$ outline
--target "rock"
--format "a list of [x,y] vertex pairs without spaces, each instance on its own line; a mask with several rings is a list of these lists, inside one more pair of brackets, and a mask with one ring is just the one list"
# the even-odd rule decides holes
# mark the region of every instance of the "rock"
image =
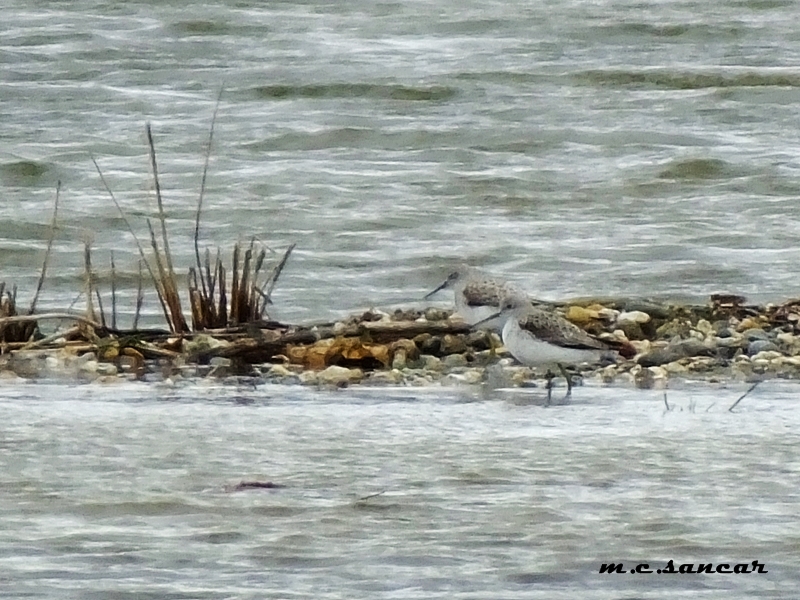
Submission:
[[395,342],[390,345],[390,350],[393,356],[391,365],[393,369],[401,369],[406,368],[408,362],[416,360],[420,356],[420,352],[417,346],[412,340],[402,339]]
[[718,337],[730,337],[733,333],[733,329],[730,328],[729,320],[717,320],[712,323],[712,332]]
[[651,319],[650,315],[642,311],[626,311],[619,314],[616,319],[617,326],[627,323],[631,323],[639,325],[649,322]]
[[109,377],[116,376],[118,371],[116,365],[109,363],[99,363],[96,368],[96,372],[103,377]]
[[689,338],[670,345],[669,348],[681,354],[685,357],[690,357],[694,356],[707,355],[711,354],[711,350],[702,340],[692,337]]
[[425,310],[423,314],[427,321],[442,321],[447,319],[452,313],[449,311],[445,311],[436,308],[430,307]]
[[445,369],[450,369],[467,366],[468,362],[463,354],[451,354],[444,357],[442,364]]
[[451,373],[445,376],[441,381],[442,385],[449,385],[460,384],[473,385],[479,383],[483,377],[483,373],[475,369],[470,369],[462,373]]
[[753,357],[758,354],[766,351],[777,352],[779,348],[774,343],[766,339],[755,339],[748,344],[747,351],[748,356]]
[[45,357],[45,366],[48,371],[52,373],[56,373],[62,370],[64,365],[56,356],[50,356]]
[[205,334],[196,334],[192,339],[183,341],[183,352],[192,360],[196,357],[212,350],[230,346],[230,342],[217,339]]
[[474,350],[481,351],[490,349],[489,337],[496,335],[492,332],[482,331],[475,331],[466,335],[465,341],[466,345]]
[[428,333],[424,333],[415,337],[413,340],[417,346],[421,354],[436,355],[442,354],[442,338],[438,336],[434,336]]
[[662,305],[642,300],[633,299],[625,302],[624,307],[625,312],[643,312],[647,314],[652,318],[659,319],[666,319],[670,318],[671,314],[669,309]]
[[[302,371],[298,376],[300,383],[304,385],[314,385],[318,383],[318,373],[314,371]],[[340,368],[339,366],[335,368]]]
[[441,371],[443,368],[442,360],[435,356],[423,354],[420,357],[419,361],[423,369],[429,371]]
[[666,322],[656,329],[656,337],[663,339],[669,339],[677,336],[683,338],[688,337],[691,330],[691,323],[684,319],[674,319],[676,320]]
[[578,325],[585,325],[600,317],[597,311],[592,310],[578,306],[570,306],[565,313],[565,318]]
[[647,368],[640,368],[634,375],[634,384],[637,389],[652,389],[655,384],[655,377],[652,371]]
[[749,341],[758,340],[769,340],[769,336],[767,332],[760,328],[750,328],[745,330],[740,330],[743,337]]
[[737,325],[736,330],[740,332],[744,332],[750,329],[761,329],[763,324],[760,318],[748,317],[744,319]]
[[682,374],[688,372],[688,367],[678,361],[674,361],[663,365],[663,367],[667,372],[675,374]]
[[294,377],[297,375],[285,366],[281,364],[273,364],[269,369],[266,376],[277,378],[281,378]]
[[467,351],[467,346],[462,336],[459,336],[450,334],[446,334],[442,339],[441,353],[447,355],[463,353]]
[[704,338],[714,334],[714,329],[711,323],[705,319],[700,319],[695,326],[695,329],[702,334]]
[[359,369],[350,369],[336,365],[332,365],[317,374],[317,379],[318,383],[338,386],[359,381],[364,377],[363,371]]
[[621,323],[619,321],[617,324],[628,340],[642,340],[647,338],[641,328],[640,324],[632,321],[626,321]]
[[232,365],[232,361],[230,358],[215,356],[210,359],[208,364],[209,364],[213,367],[229,367]]
[[677,351],[673,348],[657,348],[639,357],[636,362],[640,365],[644,367],[659,366],[674,362],[684,357],[683,353]]
[[765,361],[769,362],[776,361],[783,362],[784,356],[779,352],[771,350],[762,350],[756,354],[751,356],[751,362],[761,361]]
[[380,385],[396,385],[403,381],[403,376],[402,372],[396,369],[393,369],[388,371],[373,371],[366,380],[367,383],[379,384]]
[[79,370],[91,373],[96,373],[98,370],[98,366],[100,363],[96,360],[85,360],[87,361],[82,361],[79,367]]

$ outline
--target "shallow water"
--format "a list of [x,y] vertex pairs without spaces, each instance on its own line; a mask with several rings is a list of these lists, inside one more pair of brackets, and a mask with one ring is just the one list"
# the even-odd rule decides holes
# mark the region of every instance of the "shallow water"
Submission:
[[[769,383],[758,387],[733,414],[726,410],[744,388],[692,384],[669,392],[667,413],[660,393],[588,386],[576,389],[572,404],[543,408],[540,390],[482,392],[476,388],[320,390],[267,385],[256,389],[194,384],[178,387],[121,384],[111,389],[100,385],[2,385],[1,401],[0,506],[5,524],[0,533],[0,586],[4,598],[479,598],[574,598],[591,589],[593,597],[720,598],[733,592],[777,598],[798,587],[798,485],[796,385]],[[604,562],[665,564],[671,558],[676,563],[762,561],[769,573],[741,575],[599,575]],[[226,493],[225,487],[243,480],[274,481],[286,488]]]

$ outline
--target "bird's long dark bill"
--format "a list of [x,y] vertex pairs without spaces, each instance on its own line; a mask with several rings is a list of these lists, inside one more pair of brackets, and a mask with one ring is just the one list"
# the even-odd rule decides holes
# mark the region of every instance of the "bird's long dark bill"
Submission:
[[423,297],[423,299],[427,299],[429,298],[441,290],[444,289],[448,286],[448,282],[446,279],[445,281],[432,291],[427,294]]
[[475,329],[479,328],[479,326],[485,323],[502,315],[502,311],[493,314],[483,319],[472,325],[472,328]]

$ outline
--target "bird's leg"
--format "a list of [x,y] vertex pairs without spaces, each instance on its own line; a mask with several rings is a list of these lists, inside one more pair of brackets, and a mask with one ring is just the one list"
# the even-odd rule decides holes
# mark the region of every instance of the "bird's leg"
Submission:
[[489,346],[489,358],[495,358],[496,354],[497,346],[495,345],[494,338],[491,331],[487,329],[483,331],[485,332],[486,340]]
[[555,376],[553,372],[548,368],[547,373],[546,371],[545,377],[547,381],[546,385],[547,393],[547,401],[546,406],[550,405],[552,393],[552,385],[553,379]]
[[571,376],[564,367],[562,363],[558,363],[559,370],[560,370],[562,375],[565,377],[567,385],[567,392],[564,399],[571,397],[572,385],[572,381]]

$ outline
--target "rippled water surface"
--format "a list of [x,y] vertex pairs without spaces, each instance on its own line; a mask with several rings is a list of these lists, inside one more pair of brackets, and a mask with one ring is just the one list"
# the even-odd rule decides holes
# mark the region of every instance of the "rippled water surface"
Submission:
[[[2,12],[6,26],[0,34],[0,265],[4,279],[17,283],[26,301],[40,266],[57,179],[63,180],[61,225],[44,305],[62,307],[74,299],[80,286],[83,238],[94,239],[94,265],[107,282],[110,250],[114,249],[125,292],[123,310],[132,312],[137,257],[134,243],[89,160],[92,154],[143,238],[145,216],[155,214],[143,126],[153,123],[176,263],[182,273],[191,265],[193,222],[206,141],[217,95],[223,85],[202,228],[203,246],[225,249],[255,236],[279,252],[293,241],[299,245],[276,292],[274,315],[287,320],[324,319],[372,304],[388,305],[417,299],[461,259],[518,281],[540,297],[622,293],[700,298],[712,291],[736,291],[758,301],[797,295],[800,110],[800,11],[796,3],[779,1],[698,2],[316,2],[14,2]],[[146,306],[154,322],[160,313],[152,296]]]
[[[113,401],[106,386],[3,385],[0,404],[3,435],[0,456],[0,590],[4,598],[575,598],[592,589],[592,598],[723,598],[734,592],[779,598],[800,586],[797,570],[800,529],[796,515],[800,474],[796,387],[764,383],[732,413],[726,410],[742,389],[692,386],[670,392],[668,413],[659,393],[583,387],[568,406],[541,407],[541,391],[375,390],[316,392],[278,386],[236,389],[197,385],[175,388],[134,385],[117,387]],[[741,575],[598,575],[599,565],[612,560],[663,566],[669,558],[678,563],[762,561],[769,573]],[[242,480],[274,481],[286,488],[229,492],[225,488]]]

